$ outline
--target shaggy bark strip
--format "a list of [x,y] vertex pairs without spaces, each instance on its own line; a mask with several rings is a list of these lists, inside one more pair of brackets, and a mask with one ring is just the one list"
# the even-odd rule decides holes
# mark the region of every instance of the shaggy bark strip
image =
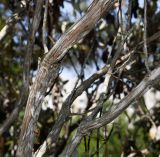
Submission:
[[55,45],[48,53],[45,57],[41,65],[37,75],[34,83],[31,89],[28,100],[22,125],[20,139],[19,143],[18,148],[17,156],[21,157],[23,156],[27,157],[31,157],[32,155],[33,144],[34,138],[34,128],[36,123],[38,119],[41,108],[41,104],[44,98],[47,88],[51,86],[57,77],[59,71],[60,63],[61,60],[67,52],[68,49],[77,41],[82,38],[95,26],[96,22],[100,19],[102,15],[110,10],[117,1],[118,0],[94,0],[92,4],[90,6],[85,16],[84,16],[79,20],[60,38]]
[[[33,21],[30,27],[29,32],[28,43],[25,57],[24,62],[23,82],[23,86],[21,92],[21,96],[19,101],[17,105],[13,111],[10,116],[4,124],[6,130],[8,128],[12,122],[17,118],[19,110],[24,106],[27,101],[29,91],[29,87],[30,71],[31,59],[33,51],[35,39],[35,35],[39,26],[41,18],[41,13],[43,5],[43,0],[39,0],[37,3],[33,19]],[[19,149],[17,152],[17,156],[19,152],[18,153]],[[6,131],[5,130],[1,130],[4,131]]]
[[45,61],[50,63],[51,64],[53,63],[61,60],[67,52],[68,49],[77,41],[81,39],[88,34],[91,29],[94,28],[94,27],[97,22],[104,14],[105,13],[109,11],[117,1],[118,0],[94,0],[93,2],[88,9],[88,10],[85,16],[84,16],[80,19],[68,29],[68,31],[59,39],[55,45],[46,56],[44,59]]

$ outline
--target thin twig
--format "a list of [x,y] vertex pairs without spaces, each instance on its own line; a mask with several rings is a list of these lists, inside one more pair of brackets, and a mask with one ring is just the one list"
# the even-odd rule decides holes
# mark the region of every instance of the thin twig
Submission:
[[[38,28],[40,22],[40,18],[36,18],[39,16],[36,14],[32,24],[30,27],[29,33],[28,42],[27,48],[24,60],[23,69],[24,69],[23,74],[23,84],[21,90],[19,99],[15,107],[9,117],[5,120],[3,124],[0,128],[0,135],[4,133],[11,125],[16,119],[21,108],[25,105],[26,105],[27,100],[29,91],[29,87],[30,73],[31,57],[33,52],[33,48],[35,39],[35,34]],[[13,20],[12,18],[11,21]]]
[[131,27],[131,23],[132,13],[132,6],[133,0],[129,0],[128,4],[129,2],[128,6],[127,15],[128,19],[126,20],[128,20],[127,29],[128,31]]
[[13,15],[13,16],[8,19],[5,26],[0,30],[0,42],[2,42],[8,34],[13,28],[13,27],[22,17],[26,8],[26,4],[23,4],[23,6],[20,2],[20,5],[16,11]]
[[148,63],[148,57],[147,42],[147,0],[144,0],[144,38],[143,36],[144,40],[144,46],[145,60],[145,64],[148,74],[150,71]]
[[47,30],[47,22],[48,8],[48,2],[49,4],[48,0],[46,0],[45,7],[44,15],[43,20],[42,33],[42,39],[44,51],[46,54],[48,51],[47,42],[46,38]]

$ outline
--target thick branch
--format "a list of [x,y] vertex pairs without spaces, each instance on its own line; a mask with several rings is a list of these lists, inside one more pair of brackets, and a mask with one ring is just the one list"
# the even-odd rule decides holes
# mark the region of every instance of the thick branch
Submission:
[[[52,129],[47,138],[34,155],[34,157],[39,157],[43,156],[47,149],[49,149],[51,144],[56,143],[57,139],[59,136],[60,131],[63,125],[66,121],[68,118],[70,113],[68,111],[71,105],[76,98],[84,91],[89,88],[92,83],[97,79],[108,72],[109,67],[104,67],[104,68],[98,71],[89,78],[86,80],[74,90],[74,95],[71,93],[66,100],[62,106],[62,108],[59,116],[55,124]],[[148,44],[153,41],[160,37],[160,33],[158,32],[152,36],[148,38]],[[137,48],[141,48],[143,46],[143,42],[141,42],[138,46]],[[124,57],[120,60],[124,61],[126,57]],[[132,53],[132,49],[130,54],[129,52],[130,55]],[[113,62],[113,67],[114,65],[114,60]],[[111,74],[112,73],[108,74],[111,75]],[[115,60],[116,62],[116,59]]]
[[[41,12],[43,4],[43,0],[38,0],[40,1],[37,1],[36,9],[34,15],[32,24],[29,31],[29,36],[28,41],[27,50],[24,61],[24,65],[23,82],[23,87],[21,92],[22,92],[19,103],[18,104],[15,108],[11,114],[12,115],[8,118],[13,118],[9,120],[11,121],[5,121],[7,122],[3,124],[5,125],[8,125],[9,128],[9,124],[11,124],[17,117],[18,113],[22,106],[24,106],[27,100],[26,99],[28,98],[29,86],[30,69],[31,62],[31,58],[34,46],[35,39],[35,35],[40,23],[41,17]],[[17,152],[17,155],[19,155],[19,152]],[[20,151],[19,149],[18,151]]]
[[77,41],[81,39],[88,34],[91,29],[94,28],[94,27],[96,23],[104,14],[105,13],[109,11],[117,1],[118,0],[94,0],[92,4],[90,6],[85,16],[84,16],[80,19],[74,24],[70,27],[68,31],[59,39],[55,45],[46,56],[44,60],[47,62],[49,62],[51,64],[55,62],[55,58],[56,58],[56,62],[62,59],[67,52],[68,49]]
[[101,17],[103,14],[111,9],[117,0],[94,0],[85,16],[84,16],[78,21],[59,39],[55,45],[46,56],[43,61],[36,77],[36,79],[34,83],[30,92],[23,122],[22,127],[19,145],[18,148],[18,156],[32,157],[32,152],[34,136],[34,128],[39,116],[39,113],[41,109],[41,104],[44,98],[47,88],[51,86],[57,77],[60,65],[59,61],[60,61],[67,52],[68,49],[77,41],[82,38],[93,28],[96,23]]

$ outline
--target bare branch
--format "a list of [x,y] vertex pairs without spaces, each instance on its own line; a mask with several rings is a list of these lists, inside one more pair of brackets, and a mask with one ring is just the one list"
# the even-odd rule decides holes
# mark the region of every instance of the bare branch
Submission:
[[129,2],[128,6],[127,15],[128,16],[127,21],[128,19],[127,29],[130,29],[131,28],[131,24],[132,10],[132,5],[133,1],[132,3],[133,0],[129,0],[128,4]]
[[138,86],[134,89],[125,97],[117,104],[116,104],[107,112],[100,118],[98,118],[94,120],[85,121],[85,120],[81,122],[80,126],[78,128],[77,134],[71,143],[67,148],[66,154],[65,157],[69,157],[73,152],[77,146],[80,142],[83,136],[87,134],[90,131],[94,129],[99,128],[109,123],[115,119],[133,102],[135,98],[139,97],[147,87],[152,86],[160,79],[160,67],[158,67],[150,73],[150,75],[145,77]]
[[[77,41],[81,39],[88,34],[91,29],[95,27],[96,22],[100,19],[102,15],[110,10],[117,1],[118,0],[94,0],[92,4],[90,6],[85,16],[84,16],[80,19],[68,29],[68,31],[59,39],[55,45],[46,56],[43,60],[51,64],[52,64],[61,60],[67,52],[68,49]],[[55,59],[56,57],[56,61]]]
[[17,156],[21,156],[30,157],[32,156],[32,152],[34,136],[34,128],[39,116],[39,113],[41,109],[41,104],[44,98],[47,88],[51,86],[55,80],[58,74],[60,65],[60,62],[63,58],[69,48],[77,41],[82,38],[93,28],[96,23],[101,17],[102,15],[110,10],[117,1],[118,0],[94,0],[92,4],[90,6],[85,16],[84,16],[79,20],[60,38],[52,49],[48,52],[40,66],[40,68],[37,75],[34,83],[31,89],[27,103],[24,119],[22,124],[22,128],[18,147]]
[[46,0],[45,7],[44,15],[43,20],[42,33],[42,37],[44,52],[47,53],[48,52],[47,41],[46,41],[47,27],[46,29],[47,25],[47,21],[48,9],[48,0]]
[[148,57],[147,42],[147,0],[144,0],[144,36],[143,34],[144,38],[143,36],[144,40],[144,46],[145,60],[145,65],[148,72],[150,72],[149,66],[148,63]]
[[[5,120],[3,124],[0,128],[0,135],[2,135],[10,126],[16,119],[21,108],[25,105],[26,105],[27,100],[29,91],[29,86],[30,72],[31,58],[33,51],[35,39],[35,34],[38,28],[40,21],[40,8],[37,7],[37,10],[35,12],[34,19],[29,31],[28,43],[26,53],[24,60],[24,65],[23,70],[24,68],[23,75],[23,84],[21,89],[20,96],[19,100],[15,106],[15,107],[9,117]],[[42,9],[42,4],[41,7]]]
[[1,135],[8,130],[8,129],[13,123],[16,119],[17,119],[18,115],[19,112],[22,107],[22,106],[26,105],[27,100],[28,96],[28,86],[25,86],[25,83],[23,83],[23,87],[21,88],[21,92],[19,100],[15,106],[15,107],[9,116],[0,127],[0,135]]
[[23,14],[26,7],[26,2],[25,1],[21,1],[20,4],[20,6],[19,7],[13,15],[13,16],[9,18],[5,26],[1,29],[0,34],[0,41],[1,43],[4,39],[13,28],[14,25],[21,19],[22,15]]
[[[34,157],[40,157],[44,155],[46,153],[47,149],[50,149],[50,145],[54,143],[56,143],[57,139],[59,136],[60,131],[63,125],[68,119],[70,115],[70,110],[69,112],[70,107],[75,99],[84,91],[90,87],[93,82],[99,78],[107,73],[109,76],[112,75],[109,71],[110,67],[109,66],[105,66],[105,67],[101,69],[94,74],[75,89],[74,94],[70,94],[62,106],[60,114],[55,124],[52,129],[47,138],[36,152],[35,151]],[[131,56],[135,51],[136,50],[131,50],[131,52],[127,54],[127,57],[125,56],[124,56],[121,58],[122,62],[125,61],[124,64],[116,69],[116,72],[121,71],[128,62],[130,58],[130,54]],[[160,37],[160,33],[157,34],[157,33],[152,36],[148,38],[148,43],[149,43],[155,40]],[[120,52],[116,53],[115,58],[112,62],[112,70],[116,64],[120,62],[116,62],[120,54]],[[140,48],[143,46],[143,42],[140,43],[142,44],[139,44],[138,48]],[[87,112],[93,111],[93,109],[92,109]],[[126,59],[128,56],[129,58],[126,61]],[[125,41],[126,40],[122,41],[125,42]],[[135,47],[134,49],[136,49]]]
[[[24,88],[22,92],[26,94],[28,98],[29,82],[30,72],[31,58],[34,46],[35,38],[35,34],[39,26],[41,17],[41,12],[43,4],[43,0],[39,0],[37,3],[35,12],[32,24],[29,31],[30,31],[29,37],[28,41],[27,50],[24,62],[24,69],[23,80],[23,84]],[[16,109],[17,107],[19,112],[19,109],[25,104],[21,102],[18,104],[20,105],[15,108]],[[17,114],[12,121],[12,122],[17,118]],[[23,97],[21,97],[22,102],[23,101]],[[17,156],[19,155],[17,152]],[[13,112],[14,114],[14,111]]]
[[75,89],[73,93],[71,93],[63,104],[62,108],[61,109],[60,114],[55,124],[52,129],[47,138],[34,155],[34,157],[40,157],[45,153],[47,149],[49,149],[51,144],[56,143],[57,139],[59,136],[60,131],[63,125],[68,119],[70,115],[70,107],[75,99],[80,95],[82,94],[82,92],[89,88],[92,83],[99,78],[104,75],[108,71],[108,67],[106,66],[94,74]]

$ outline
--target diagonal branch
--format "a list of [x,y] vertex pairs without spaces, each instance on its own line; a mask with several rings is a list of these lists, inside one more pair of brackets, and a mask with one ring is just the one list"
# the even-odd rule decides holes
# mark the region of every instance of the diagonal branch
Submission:
[[90,6],[86,14],[72,26],[71,27],[57,42],[53,48],[48,52],[40,66],[35,81],[32,86],[27,103],[27,104],[23,121],[21,131],[18,148],[17,152],[17,156],[22,157],[20,156],[30,157],[32,156],[32,152],[34,136],[34,128],[36,123],[38,119],[41,108],[41,104],[45,96],[45,95],[47,88],[51,86],[57,77],[59,71],[60,65],[60,63],[69,48],[77,41],[82,38],[95,26],[96,22],[100,19],[102,15],[110,10],[117,1],[118,0],[94,0],[92,4]]
[[117,104],[116,104],[107,112],[100,118],[94,119],[95,120],[90,119],[87,121],[83,120],[78,128],[78,129],[77,133],[75,137],[72,141],[70,145],[68,145],[66,153],[66,157],[69,157],[73,152],[77,146],[80,142],[83,137],[84,136],[90,131],[101,127],[107,124],[108,124],[118,117],[134,100],[136,98],[140,96],[147,87],[152,86],[160,79],[160,67],[159,67],[154,70],[142,80],[140,84],[134,89],[125,97]]
[[[57,140],[59,136],[60,131],[63,125],[68,119],[70,115],[70,107],[75,99],[84,91],[89,88],[94,81],[107,73],[110,77],[111,73],[109,73],[110,66],[105,66],[105,67],[101,69],[95,73],[89,78],[83,82],[84,83],[80,85],[74,90],[74,94],[71,93],[63,104],[61,110],[61,111],[57,120],[47,138],[36,152],[35,151],[34,157],[40,157],[44,155],[48,148],[49,149],[50,149],[50,145],[57,142]],[[148,38],[148,44],[153,41],[160,37],[160,33],[157,32],[157,33],[152,36]],[[112,68],[113,68],[117,58],[119,57],[117,55],[121,52],[117,52],[119,53],[114,57],[116,58],[112,63]],[[133,49],[135,49],[141,48],[143,46],[143,42],[142,42],[138,45],[139,46]],[[127,58],[123,56],[123,57],[121,58],[122,62]],[[134,52],[132,51],[134,50],[132,49],[129,54],[130,55]],[[126,63],[123,65],[124,67],[127,62],[124,62]],[[128,57],[128,54],[127,55]]]
[[83,91],[84,91],[89,88],[94,81],[98,79],[102,76],[107,73],[108,69],[108,68],[106,65],[105,67],[101,69],[95,73],[90,77],[86,80],[73,91],[67,98],[63,104],[58,118],[47,138],[36,152],[34,155],[34,157],[40,157],[44,154],[45,154],[47,149],[50,149],[51,144],[56,143],[57,140],[59,136],[59,134],[63,125],[68,119],[70,115],[70,108],[73,102],[77,97],[83,93]]
[[48,64],[52,64],[59,61],[64,57],[67,52],[68,49],[76,42],[81,39],[89,33],[94,27],[97,22],[104,14],[105,13],[109,11],[117,1],[118,0],[94,0],[93,2],[88,9],[87,13],[68,29],[68,31],[59,39],[55,45],[46,56],[44,59],[44,61],[50,63]]
[[26,7],[26,2],[23,0],[20,2],[19,1],[20,5],[19,8],[17,10],[13,15],[13,16],[9,18],[6,24],[0,31],[0,41],[1,43],[4,39],[13,28],[13,24],[14,26],[21,18],[23,14]]

